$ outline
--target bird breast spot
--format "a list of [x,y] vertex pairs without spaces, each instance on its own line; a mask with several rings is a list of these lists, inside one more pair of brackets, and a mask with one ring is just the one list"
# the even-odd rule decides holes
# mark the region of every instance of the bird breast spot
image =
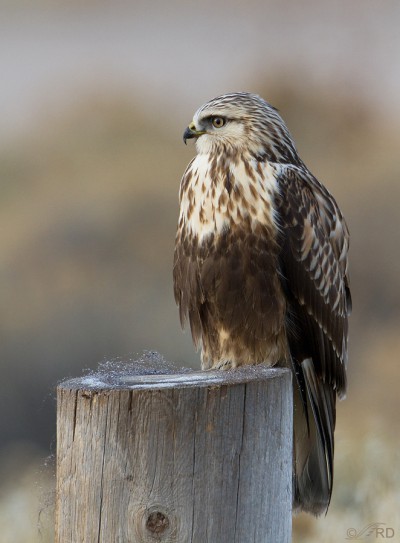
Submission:
[[218,234],[233,226],[245,223],[254,229],[260,224],[277,229],[275,222],[273,206],[273,194],[277,190],[275,174],[269,163],[265,163],[260,175],[260,164],[253,165],[250,161],[240,161],[228,170],[230,185],[226,186],[226,172],[219,172],[217,176],[212,178],[210,174],[209,161],[205,155],[198,155],[194,160],[182,181],[184,188],[181,194],[181,214],[188,230],[199,237],[199,241],[210,234]]

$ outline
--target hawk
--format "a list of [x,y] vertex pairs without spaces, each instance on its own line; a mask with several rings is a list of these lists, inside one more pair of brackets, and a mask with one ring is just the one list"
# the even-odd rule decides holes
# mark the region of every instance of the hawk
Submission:
[[248,364],[262,364],[291,368],[294,376],[294,508],[318,515],[328,510],[332,491],[336,396],[344,398],[346,390],[348,319],[351,306],[348,275],[349,235],[345,220],[333,196],[311,173],[299,157],[293,139],[277,110],[259,96],[248,93],[230,93],[214,98],[198,109],[183,135],[184,141],[195,137],[197,154],[187,167],[180,185],[180,212],[175,244],[173,274],[175,299],[179,307],[182,326],[189,322],[194,343],[201,351],[202,369],[226,369]]

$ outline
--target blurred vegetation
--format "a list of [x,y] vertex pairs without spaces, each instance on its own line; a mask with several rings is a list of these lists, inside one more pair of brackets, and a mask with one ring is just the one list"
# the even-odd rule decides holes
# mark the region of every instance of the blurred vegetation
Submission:
[[[54,386],[61,378],[81,374],[84,368],[94,368],[101,360],[154,348],[179,365],[198,365],[188,334],[181,333],[172,293],[172,256],[178,208],[177,197],[179,180],[195,149],[182,146],[181,135],[185,126],[175,126],[172,111],[157,122],[146,117],[132,98],[92,95],[57,116],[45,118],[30,137],[0,148],[0,233],[2,248],[0,279],[2,310],[0,318],[2,388],[0,397],[1,445],[0,542],[51,541],[51,528],[53,473],[43,460],[54,450],[55,422]],[[400,467],[398,448],[392,438],[399,431],[398,366],[400,307],[398,236],[400,229],[398,207],[400,196],[398,148],[400,143],[400,125],[390,124],[357,100],[338,98],[333,89],[316,89],[312,95],[303,93],[281,78],[279,85],[256,84],[255,90],[279,108],[296,140],[301,156],[313,172],[335,195],[349,223],[351,234],[351,275],[354,305],[350,334],[349,398],[339,405],[334,495],[328,517],[316,520],[301,514],[295,521],[295,541],[344,541],[348,527],[359,529],[371,522],[384,522],[396,529],[399,499]]]

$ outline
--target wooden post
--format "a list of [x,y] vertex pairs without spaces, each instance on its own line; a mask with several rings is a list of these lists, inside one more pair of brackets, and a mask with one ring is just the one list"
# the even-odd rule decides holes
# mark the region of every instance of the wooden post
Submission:
[[136,375],[119,379],[114,374],[112,384],[100,376],[70,380],[58,386],[56,533],[56,543],[285,543],[291,541],[292,463],[292,402],[291,371],[254,366],[228,371],[214,371],[164,375]]

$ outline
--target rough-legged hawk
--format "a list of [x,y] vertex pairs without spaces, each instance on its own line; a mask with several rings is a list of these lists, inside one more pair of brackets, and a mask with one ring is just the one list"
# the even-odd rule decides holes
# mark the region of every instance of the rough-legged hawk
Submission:
[[197,155],[187,167],[180,185],[180,212],[174,256],[174,290],[182,324],[189,321],[194,342],[201,350],[202,367],[226,369],[246,364],[264,364],[291,367],[294,376],[294,508],[318,514],[327,510],[332,490],[336,395],[343,398],[346,388],[348,317],[351,305],[347,267],[349,236],[347,226],[335,200],[310,172],[299,157],[294,143],[278,111],[258,96],[246,93],[232,93],[215,98],[199,108],[184,135],[184,140],[196,138]]

